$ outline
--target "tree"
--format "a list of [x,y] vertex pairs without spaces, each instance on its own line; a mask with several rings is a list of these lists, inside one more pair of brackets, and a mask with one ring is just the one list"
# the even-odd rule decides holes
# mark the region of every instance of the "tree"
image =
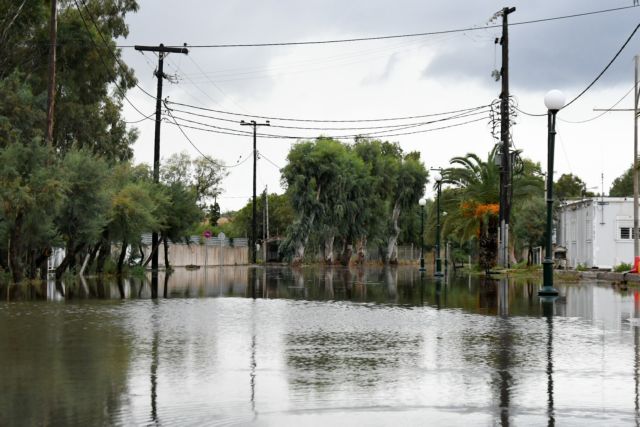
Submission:
[[609,196],[614,197],[632,197],[634,192],[633,187],[633,164],[623,174],[615,179],[612,184],[611,188],[609,192]]
[[[18,141],[0,149],[0,227],[2,251],[8,257],[2,256],[3,260],[8,258],[8,264],[2,266],[10,271],[14,282],[19,282],[24,277],[25,269],[29,271],[29,276],[35,279],[35,269],[45,261],[48,254],[46,248],[57,238],[57,230],[53,221],[68,193],[65,183],[58,175],[59,169],[56,164],[49,161],[52,154],[51,150],[41,144],[39,139],[23,142]],[[47,205],[47,209],[40,208]]]
[[528,249],[527,260],[527,265],[531,265],[533,261],[533,248],[544,245],[546,218],[542,213],[545,212],[546,206],[545,198],[541,196],[533,196],[520,204],[516,210],[516,216],[517,220],[514,224],[513,231]]
[[578,177],[572,174],[562,174],[554,184],[554,195],[557,200],[565,200],[570,198],[593,197],[593,193],[587,191],[586,184]]
[[76,255],[97,242],[108,221],[108,215],[110,204],[111,190],[106,186],[108,169],[105,161],[94,156],[86,150],[71,150],[62,161],[61,179],[66,183],[65,197],[60,210],[55,220],[56,227],[61,235],[66,247],[66,253],[64,259],[56,269],[56,278],[60,278],[63,273],[69,268],[73,268],[76,264]]

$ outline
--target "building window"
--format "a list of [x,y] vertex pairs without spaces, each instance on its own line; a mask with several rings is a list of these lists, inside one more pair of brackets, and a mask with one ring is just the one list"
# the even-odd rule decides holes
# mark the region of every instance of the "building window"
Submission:
[[632,239],[636,236],[634,232],[633,227],[619,227],[619,239],[622,240],[627,240]]

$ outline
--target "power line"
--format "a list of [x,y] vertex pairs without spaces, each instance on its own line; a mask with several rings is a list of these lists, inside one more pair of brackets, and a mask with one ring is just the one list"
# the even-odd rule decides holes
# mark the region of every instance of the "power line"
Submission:
[[[90,40],[94,47],[98,53],[98,55],[106,70],[109,70],[109,67],[103,57],[99,54],[100,50],[97,44],[93,39],[91,32],[87,23],[84,17],[76,0],[74,0],[79,15],[88,34]],[[116,84],[115,87],[120,93],[125,100],[130,104],[135,111],[136,111],[146,119],[150,118],[139,109],[136,106],[126,95],[124,91],[120,86]],[[96,31],[102,36],[96,25]]]
[[150,119],[151,116],[155,115],[155,112],[152,113],[138,120],[134,121],[126,121],[123,123],[130,124],[134,124],[139,123],[145,120]]
[[[297,118],[273,117],[258,115],[249,115],[249,117],[269,120],[273,120],[297,122],[330,123],[347,123],[370,122],[397,121],[441,116],[451,114],[466,112],[490,106],[490,104],[486,104],[484,105],[476,106],[467,108],[449,111],[419,115],[385,118],[361,119],[342,120],[326,119],[307,119]],[[166,100],[168,104],[176,105],[199,110],[234,116],[248,117],[246,114],[218,110],[177,102],[170,101]]]
[[561,119],[558,119],[561,121],[572,124],[580,124],[585,123],[596,120],[597,119],[601,117],[610,112],[619,104],[633,91],[635,87],[631,87],[631,89],[624,94],[617,102],[603,112],[589,119],[587,119],[579,121],[573,121]]
[[222,168],[229,169],[240,166],[247,161],[251,157],[247,156],[244,160],[238,162],[234,165],[225,165],[218,161],[212,159],[206,155],[199,149],[182,128],[182,126],[177,122],[175,117],[171,113],[170,109],[167,109],[168,114],[173,120],[173,124],[175,124],[185,138],[190,144],[200,155],[211,163],[217,166]]
[[[576,101],[586,93],[605,73],[615,61],[619,56],[631,40],[640,27],[639,23],[634,29],[627,39],[624,43],[609,62],[604,68],[589,85],[570,101],[566,103],[562,109],[565,109]],[[519,107],[515,106],[516,110],[526,115],[536,117],[546,116],[547,113],[536,114],[523,111]],[[631,7],[637,7],[636,5]]]
[[[91,14],[84,0],[79,0],[82,4],[87,15],[92,22],[97,33],[102,40],[105,45],[106,49],[115,60],[117,64],[120,69],[126,69],[127,67],[121,63],[120,58],[113,52],[109,46],[109,44],[101,32],[99,28],[96,20]],[[91,37],[90,31],[83,17],[77,0],[73,0],[85,26]],[[155,99],[155,96],[149,93],[136,82],[135,81],[135,86],[148,96]],[[92,41],[92,43],[94,38],[90,37]]]
[[631,40],[640,27],[639,23],[632,32],[625,42],[611,60],[605,67],[591,83],[580,93],[565,105],[563,109],[567,108],[568,106],[572,104],[591,88],[601,77],[605,73],[618,57],[627,45]]
[[[315,45],[345,43],[405,38],[420,37],[456,33],[475,31],[494,28],[501,28],[503,25],[488,25],[483,27],[473,27],[426,32],[394,35],[379,36],[311,41],[287,42],[255,43],[210,44],[196,45],[188,45],[189,48],[230,48],[253,47],[291,46],[306,45]],[[508,26],[515,26],[546,22],[588,16],[625,10],[637,7],[639,6],[632,6],[613,8],[581,13],[511,23]],[[131,45],[121,45],[120,48],[129,48],[134,47]]]
[[[390,132],[395,132],[441,122],[455,119],[468,117],[486,113],[487,112],[483,112],[465,115],[451,117],[435,120],[429,122],[414,124],[406,124],[396,128],[376,131],[357,133],[359,134],[339,135],[327,135],[328,137],[332,137],[338,139],[349,139],[357,137],[370,137],[371,135],[382,136]],[[185,122],[221,130],[226,131],[234,131],[235,129],[218,126],[192,120],[177,116],[172,115],[172,117]],[[313,138],[315,137],[295,137],[298,139],[306,139]],[[274,136],[279,136],[272,134],[260,134],[261,136],[265,136],[269,135]],[[246,131],[245,135],[249,135],[251,133]],[[305,130],[310,130],[312,129],[301,128]]]
[[264,158],[268,162],[278,169],[279,170],[283,168],[281,167],[274,162],[272,161],[263,154],[260,152],[258,152],[258,154],[260,158]]
[[[450,120],[458,118],[468,117],[489,112],[489,110],[485,107],[479,107],[475,110],[465,111],[461,113],[444,118],[436,120],[424,122],[391,124],[378,126],[356,127],[324,127],[302,126],[297,126],[277,125],[271,124],[271,127],[285,129],[309,130],[332,131],[359,130],[390,129],[399,129],[430,124],[441,121]],[[193,116],[231,123],[236,123],[237,120],[230,119],[203,114],[196,113],[186,110],[178,109],[174,109],[171,111],[183,113]]]
[[[417,131],[383,135],[371,134],[366,137],[369,139],[373,139],[381,137],[387,138],[392,137],[424,133],[461,126],[485,120],[487,118],[482,117],[477,119],[467,121],[450,125],[427,129]],[[249,133],[235,133],[223,130],[206,128],[182,124],[178,125],[183,127],[212,133],[246,137]],[[273,139],[285,139],[308,140],[316,139],[318,136],[302,136],[266,134],[262,133],[257,136]],[[358,137],[362,137],[362,135],[354,134],[355,135],[341,136],[331,136],[330,138],[338,140],[351,140]],[[216,126],[195,122],[201,125],[210,127],[214,127]]]

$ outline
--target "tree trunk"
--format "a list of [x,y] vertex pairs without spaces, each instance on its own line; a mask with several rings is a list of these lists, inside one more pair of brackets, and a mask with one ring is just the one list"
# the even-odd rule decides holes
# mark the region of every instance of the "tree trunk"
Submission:
[[335,238],[336,237],[332,234],[325,239],[324,244],[324,260],[325,264],[329,264],[330,265],[334,263],[334,258],[333,247]]
[[125,260],[128,243],[127,238],[124,238],[122,242],[122,246],[118,260],[117,269],[117,274],[120,275],[122,274],[124,261]]
[[166,236],[163,236],[164,255],[165,261],[165,270],[170,270],[171,268],[171,266],[169,262],[169,258],[168,251],[169,251],[168,244],[168,240]]
[[387,251],[385,255],[385,264],[393,263],[397,263],[397,241],[400,231],[400,229],[398,225],[398,221],[401,209],[400,206],[399,201],[396,201],[392,213],[391,222],[393,230],[387,242]]
[[364,264],[366,260],[366,253],[367,237],[365,236],[357,240],[356,244],[357,258],[356,263],[360,265]]
[[55,276],[56,280],[59,280],[64,272],[75,262],[75,257],[77,253],[81,250],[84,245],[80,243],[77,247],[72,244],[68,244],[67,251],[63,260],[60,265],[56,268],[55,272]]
[[9,266],[13,281],[17,283],[21,281],[23,277],[23,268],[20,256],[21,256],[20,233],[22,227],[23,217],[23,213],[18,213],[13,226],[10,231],[8,246],[9,258]]
[[101,241],[96,263],[96,273],[102,274],[104,270],[104,265],[108,256],[111,254],[111,244],[108,229],[105,229],[101,237]]
[[352,241],[351,236],[349,236],[345,239],[340,261],[343,266],[349,266],[351,259],[351,258],[353,251],[353,246],[350,242]]
[[163,239],[159,239],[155,247],[152,247],[151,253],[150,253],[148,258],[147,259],[143,264],[143,267],[146,267],[152,259],[153,258],[153,254],[158,250],[159,246]]

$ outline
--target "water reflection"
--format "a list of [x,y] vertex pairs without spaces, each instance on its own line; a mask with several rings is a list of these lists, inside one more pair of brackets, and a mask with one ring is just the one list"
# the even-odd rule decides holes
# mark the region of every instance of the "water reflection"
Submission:
[[197,425],[204,424],[366,424],[423,423],[491,425],[626,424],[639,423],[640,297],[623,289],[596,283],[558,283],[563,297],[552,301],[537,298],[538,281],[448,275],[438,281],[414,268],[266,268],[230,267],[157,274],[161,288],[154,292],[151,278],[110,280],[94,278],[32,286],[0,287],[0,361],[0,381],[8,392],[0,395],[1,424],[74,424]]

